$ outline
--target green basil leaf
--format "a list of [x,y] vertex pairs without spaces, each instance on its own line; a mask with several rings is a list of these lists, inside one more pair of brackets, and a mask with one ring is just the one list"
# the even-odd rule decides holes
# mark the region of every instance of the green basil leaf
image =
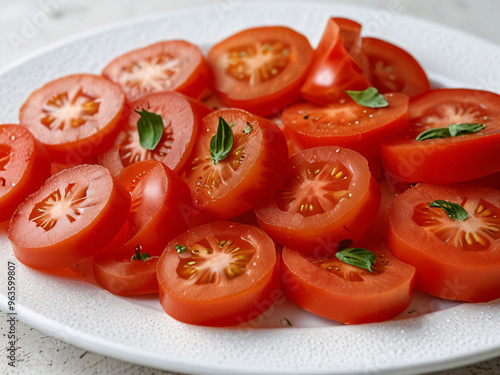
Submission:
[[448,138],[451,136],[448,128],[433,128],[422,132],[416,137],[416,141],[420,141],[430,139],[444,138]]
[[441,200],[435,200],[429,204],[429,207],[436,207],[444,209],[447,215],[453,220],[464,220],[468,218],[468,212],[460,205],[452,202]]
[[231,128],[225,120],[221,117],[219,117],[218,129],[215,135],[211,138],[210,147],[211,160],[215,164],[227,157],[232,147],[233,143],[233,133]]
[[464,123],[460,124],[455,124],[449,125],[449,130],[451,137],[472,134],[476,133],[486,128],[487,127],[480,123],[469,124],[471,123]]
[[336,257],[341,261],[348,264],[365,269],[371,272],[374,272],[371,268],[372,265],[377,262],[377,258],[375,254],[367,249],[361,248],[352,248],[350,247],[336,253]]
[[373,108],[381,108],[386,107],[389,105],[387,101],[383,95],[379,94],[378,90],[374,87],[370,87],[363,91],[357,91],[347,90],[347,94],[359,105],[366,107]]
[[142,147],[148,150],[154,150],[160,141],[163,134],[164,126],[163,120],[161,116],[155,113],[147,111],[143,109],[134,111],[140,115],[140,119],[138,120],[137,127],[139,135],[140,143]]

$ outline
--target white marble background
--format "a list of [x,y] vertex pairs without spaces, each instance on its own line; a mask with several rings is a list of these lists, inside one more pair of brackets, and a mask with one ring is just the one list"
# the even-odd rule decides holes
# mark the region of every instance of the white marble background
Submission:
[[[210,3],[215,6],[236,4],[239,0],[112,0],[0,0],[0,70],[38,49],[69,36],[94,28],[127,19],[147,14]],[[0,359],[0,374],[98,374],[130,375],[135,374],[172,374],[170,373],[135,365],[86,351],[48,336],[18,321],[17,328],[19,343],[17,370],[7,368],[5,359]],[[500,44],[500,0],[401,0],[403,13],[413,15],[451,26]],[[440,372],[439,375],[489,375],[500,374],[500,357],[489,361],[461,368]],[[333,2],[345,2],[382,9],[389,7],[391,0],[329,0]],[[6,319],[2,318],[0,329],[2,336],[1,348],[5,348],[6,338]]]

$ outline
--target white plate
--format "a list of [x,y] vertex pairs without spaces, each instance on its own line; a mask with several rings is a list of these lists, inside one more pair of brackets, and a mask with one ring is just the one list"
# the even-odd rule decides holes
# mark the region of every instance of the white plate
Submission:
[[[273,306],[259,319],[241,327],[218,329],[191,326],[179,323],[164,314],[155,298],[119,298],[76,278],[41,273],[27,268],[15,260],[5,234],[0,231],[0,257],[3,261],[0,279],[0,307],[6,311],[7,259],[16,262],[17,297],[16,306],[19,319],[50,335],[89,350],[135,363],[176,371],[199,373],[273,373],[356,374],[379,373],[405,374],[450,368],[500,355],[500,303],[480,304],[455,304],[427,296],[417,294],[410,308],[396,320],[375,324],[352,326],[339,325],[314,316],[287,302]],[[251,3],[231,0],[212,2],[206,7],[167,13],[119,24],[71,39],[31,56],[0,72],[0,123],[17,122],[18,109],[33,89],[54,78],[77,72],[100,72],[107,62],[125,51],[163,39],[184,38],[206,48],[215,42],[241,29],[251,26],[269,24],[289,25],[308,36],[313,44],[317,43],[329,15],[350,17],[363,23],[366,34],[378,36],[399,44],[414,54],[428,72],[435,86],[451,86],[474,87],[500,92],[500,50],[497,46],[447,28],[392,12],[317,2],[298,3],[282,2]],[[294,327],[282,327],[279,322],[284,316],[294,323]]]

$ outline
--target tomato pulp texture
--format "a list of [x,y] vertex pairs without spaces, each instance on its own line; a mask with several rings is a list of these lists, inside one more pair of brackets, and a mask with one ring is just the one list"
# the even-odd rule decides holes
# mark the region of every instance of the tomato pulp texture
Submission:
[[282,245],[313,254],[330,254],[335,253],[338,242],[349,239],[355,242],[361,239],[377,213],[380,203],[380,189],[370,173],[366,159],[355,151],[333,146],[325,146],[305,150],[295,154],[289,159],[290,170],[283,185],[256,206],[255,211],[261,227],[276,241]]
[[[253,208],[256,203],[272,191],[282,180],[285,172],[288,155],[286,142],[282,133],[274,123],[268,120],[239,109],[223,109],[212,113],[203,119],[203,125],[200,130],[193,152],[181,175],[188,184],[192,193],[194,208],[219,219],[227,219],[240,214]],[[214,164],[211,158],[210,149],[210,143],[218,128],[220,116],[230,125],[234,124],[231,128],[233,135],[233,144],[227,157]]]
[[211,73],[199,48],[191,43],[180,40],[171,40],[157,43],[131,51],[116,58],[104,68],[103,75],[121,86],[126,95],[129,102],[135,101],[147,94],[166,91],[175,91],[196,98],[200,96],[207,88],[210,81]]
[[[489,187],[472,184],[436,185],[422,183],[409,189],[395,199],[390,208],[389,214],[390,228],[388,239],[389,250],[399,259],[414,266],[417,270],[416,288],[432,295],[453,300],[476,302],[489,301],[500,297],[500,191]],[[466,220],[452,220],[441,207],[429,207],[430,203],[438,199],[460,204],[467,212],[469,216]]]
[[124,110],[125,96],[119,86],[103,77],[89,74],[76,74],[54,80],[33,92],[22,106],[20,112],[20,124],[26,126],[40,142],[44,144],[49,153],[52,160],[63,164],[76,165],[91,157],[102,153],[109,149],[120,130],[120,119]]
[[9,220],[17,207],[29,194],[37,190],[50,175],[50,160],[46,150],[42,144],[34,138],[32,134],[24,127],[17,125],[10,124],[0,125],[0,222]]
[[175,319],[190,324],[214,326],[224,326],[242,323],[256,318],[271,306],[274,300],[281,295],[279,264],[274,243],[260,228],[243,224],[227,222],[215,222],[192,229],[171,241],[161,256],[158,263],[157,272],[161,304],[166,313]]
[[130,195],[110,174],[107,169],[96,165],[83,165],[64,170],[48,179],[42,187],[20,204],[14,213],[9,226],[8,235],[17,259],[28,266],[40,269],[58,269],[72,266],[97,253],[107,245],[119,231],[123,225],[130,208]]
[[306,37],[287,27],[273,26],[275,27],[261,27],[244,30],[225,39],[211,48],[207,56],[207,60],[214,74],[214,89],[224,104],[230,107],[242,108],[258,115],[264,116],[278,111],[287,105],[296,102],[300,96],[299,89],[304,81],[313,58],[313,51]]
[[[386,176],[395,181],[400,181],[409,183],[422,182],[446,183],[467,181],[500,171],[500,119],[500,96],[494,93],[484,91],[464,89],[438,89],[419,96],[410,102],[409,111],[409,128],[396,137],[381,144],[380,149],[381,157]],[[421,132],[435,128],[446,128],[451,124],[483,124],[486,128],[474,134],[462,135],[451,138],[429,139],[417,142],[416,138]]]

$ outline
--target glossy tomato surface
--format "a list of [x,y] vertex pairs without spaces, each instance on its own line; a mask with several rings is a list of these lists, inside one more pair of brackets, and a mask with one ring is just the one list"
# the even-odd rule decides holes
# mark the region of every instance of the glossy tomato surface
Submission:
[[274,243],[261,229],[247,225],[229,222],[215,222],[192,229],[173,240],[167,247],[160,258],[157,270],[161,304],[166,313],[175,319],[187,323],[199,325],[220,326],[234,325],[254,319],[263,313],[281,293],[279,270],[279,264]]
[[[500,297],[500,191],[490,187],[472,184],[435,185],[423,183],[409,189],[394,199],[389,212],[390,229],[388,239],[389,250],[399,259],[414,266],[417,270],[416,288],[430,294],[446,299],[475,302],[489,301]],[[461,205],[467,212],[469,216],[466,220],[452,220],[441,207],[428,207],[434,200],[443,200]]]
[[11,220],[8,233],[15,255],[19,261],[33,268],[46,269],[57,269],[73,266],[84,259],[96,254],[108,244],[122,228],[130,208],[130,194],[111,175],[106,168],[95,165],[83,165],[64,170],[48,179],[40,189],[19,205]]

